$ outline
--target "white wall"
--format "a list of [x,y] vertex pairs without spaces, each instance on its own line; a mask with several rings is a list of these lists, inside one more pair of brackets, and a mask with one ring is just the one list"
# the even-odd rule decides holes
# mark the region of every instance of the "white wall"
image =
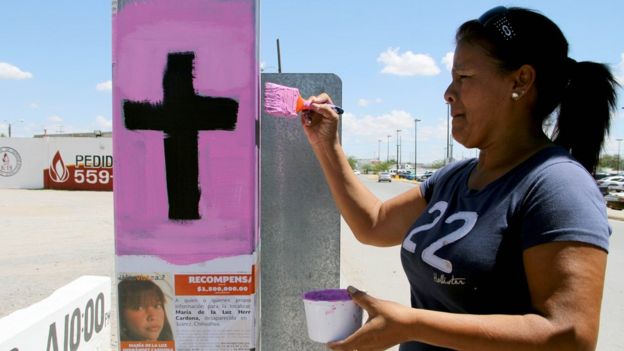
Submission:
[[[8,164],[4,163],[4,168],[0,175],[0,188],[19,188],[36,189],[43,188],[43,167],[46,163],[47,156],[45,152],[45,142],[43,139],[25,138],[0,138],[0,167],[2,167],[5,154],[8,159]],[[21,160],[21,166],[18,167],[16,159]]]

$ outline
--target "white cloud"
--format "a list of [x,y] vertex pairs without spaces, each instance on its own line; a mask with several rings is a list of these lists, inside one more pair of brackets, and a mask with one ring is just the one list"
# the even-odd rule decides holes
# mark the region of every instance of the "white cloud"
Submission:
[[441,62],[444,64],[448,71],[451,71],[452,69],[453,64],[454,52],[449,52],[442,58]]
[[447,120],[443,119],[439,119],[433,127],[429,126],[426,126],[422,128],[419,127],[419,139],[424,141],[429,140],[442,140],[446,141],[447,135]]
[[33,77],[33,76],[30,72],[26,72],[15,66],[8,63],[0,62],[0,79],[11,80],[18,80],[29,79]]
[[29,104],[29,107],[32,109],[37,109],[39,108],[39,104],[35,102],[33,102]]
[[110,80],[96,84],[96,90],[99,91],[111,91],[112,89],[112,81]]
[[390,48],[379,55],[376,61],[383,63],[384,67],[381,72],[384,73],[404,76],[425,75],[427,76],[440,74],[440,70],[432,57],[426,54],[416,54],[410,51],[406,51],[405,53],[400,53],[398,48]]
[[51,122],[62,122],[63,120],[63,118],[57,115],[53,115],[49,117],[48,116],[48,120]]
[[100,128],[104,130],[110,131],[112,128],[112,120],[107,118],[103,116],[97,116],[96,119],[96,125]]
[[373,116],[369,115],[359,118],[350,113],[345,113],[342,118],[342,125],[346,138],[352,137],[356,139],[362,138],[374,143],[379,139],[386,140],[387,136],[396,137],[396,130],[413,130],[414,124],[414,117],[408,112],[400,110],[393,110],[391,112],[377,116]]
[[[342,117],[342,125],[345,136],[345,140],[362,140],[368,142],[374,142],[381,138],[383,142],[386,142],[387,135],[390,135],[392,141],[396,136],[397,130],[402,130],[401,134],[403,139],[407,138],[413,141],[414,121],[415,117],[408,112],[401,110],[393,110],[391,112],[376,116],[368,115],[360,118],[351,113],[345,113]],[[418,128],[418,137],[420,141],[435,140],[446,140],[446,119],[441,118],[433,124],[427,124],[419,123]]]
[[362,107],[366,107],[372,104],[378,104],[382,102],[382,99],[378,98],[374,99],[369,99],[359,98],[357,102],[358,106]]

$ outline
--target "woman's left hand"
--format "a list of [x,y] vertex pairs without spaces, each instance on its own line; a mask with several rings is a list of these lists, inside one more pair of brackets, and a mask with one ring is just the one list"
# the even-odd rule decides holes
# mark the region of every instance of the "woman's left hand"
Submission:
[[331,349],[337,351],[368,351],[385,350],[402,342],[409,340],[409,331],[412,309],[394,302],[377,299],[353,287],[349,287],[348,289],[354,301],[368,313],[369,317],[366,323],[357,331],[345,339],[340,341],[329,343],[327,346]]

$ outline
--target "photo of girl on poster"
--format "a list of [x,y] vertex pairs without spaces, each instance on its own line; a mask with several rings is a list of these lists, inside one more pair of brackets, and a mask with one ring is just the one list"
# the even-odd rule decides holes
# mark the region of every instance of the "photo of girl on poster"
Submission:
[[118,284],[119,316],[120,326],[120,341],[173,341],[173,334],[171,326],[168,320],[166,310],[167,300],[160,286],[156,284],[152,278],[148,275],[126,276]]

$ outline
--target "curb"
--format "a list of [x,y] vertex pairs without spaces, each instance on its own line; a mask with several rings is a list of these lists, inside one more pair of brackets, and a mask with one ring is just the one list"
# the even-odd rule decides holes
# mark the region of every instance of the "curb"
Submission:
[[608,208],[607,209],[607,214],[609,219],[615,220],[624,221],[624,211],[620,210],[615,210]]

